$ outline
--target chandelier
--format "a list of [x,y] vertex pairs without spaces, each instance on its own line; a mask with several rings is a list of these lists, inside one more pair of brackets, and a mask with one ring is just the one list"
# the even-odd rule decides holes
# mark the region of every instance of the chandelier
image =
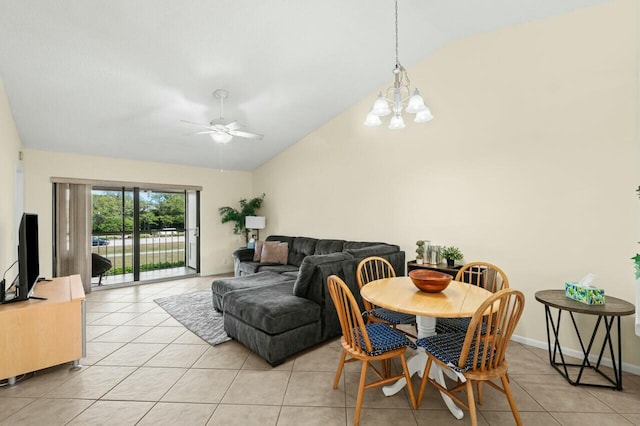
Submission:
[[380,118],[394,113],[387,128],[392,129],[401,129],[405,127],[404,120],[402,114],[403,108],[406,103],[404,110],[408,113],[415,114],[414,122],[426,122],[432,120],[433,116],[424,101],[417,88],[412,92],[410,88],[410,81],[405,69],[400,63],[398,57],[398,2],[395,0],[395,44],[396,64],[393,70],[394,78],[394,85],[388,88],[385,94],[380,92],[372,108],[367,115],[364,126],[379,126],[382,122]]

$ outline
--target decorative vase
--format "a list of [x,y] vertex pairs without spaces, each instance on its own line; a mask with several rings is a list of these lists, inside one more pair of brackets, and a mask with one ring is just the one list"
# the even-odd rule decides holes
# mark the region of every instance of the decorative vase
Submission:
[[427,263],[436,265],[440,263],[441,261],[440,246],[436,245],[434,245],[429,247],[429,251],[427,259],[428,261]]
[[421,258],[417,258],[416,260],[416,264],[423,264],[423,259]]
[[454,266],[455,260],[453,259],[446,259],[447,265],[450,269],[451,268]]

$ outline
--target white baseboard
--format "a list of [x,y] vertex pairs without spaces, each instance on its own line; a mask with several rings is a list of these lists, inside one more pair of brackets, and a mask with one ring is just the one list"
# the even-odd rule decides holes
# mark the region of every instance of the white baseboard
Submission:
[[[516,342],[542,349],[548,350],[548,343],[545,341],[541,341],[514,335],[512,335],[512,340]],[[622,371],[638,375],[640,375],[640,366],[622,362]],[[582,359],[583,355],[581,351],[563,347],[561,347],[563,354],[569,356]],[[603,357],[601,364],[605,366],[612,367],[611,359]],[[597,356],[591,354],[588,359],[593,362],[597,362]]]

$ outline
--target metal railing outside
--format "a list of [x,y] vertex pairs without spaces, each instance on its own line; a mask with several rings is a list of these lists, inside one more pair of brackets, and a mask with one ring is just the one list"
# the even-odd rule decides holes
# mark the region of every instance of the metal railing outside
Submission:
[[[148,271],[174,268],[184,266],[186,262],[185,241],[185,229],[159,229],[157,230],[145,230],[140,232],[140,271]],[[104,274],[108,276],[121,275],[133,272],[133,246],[132,233],[109,233],[93,234],[92,239],[92,252],[108,258],[112,263],[112,268]]]

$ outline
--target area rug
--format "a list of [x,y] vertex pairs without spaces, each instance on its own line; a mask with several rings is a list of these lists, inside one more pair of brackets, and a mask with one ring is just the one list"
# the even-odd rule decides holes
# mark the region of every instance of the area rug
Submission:
[[212,303],[212,295],[211,290],[202,290],[190,293],[156,299],[154,301],[175,319],[191,331],[210,344],[215,345],[231,340],[224,330],[223,319],[223,314],[214,310]]

